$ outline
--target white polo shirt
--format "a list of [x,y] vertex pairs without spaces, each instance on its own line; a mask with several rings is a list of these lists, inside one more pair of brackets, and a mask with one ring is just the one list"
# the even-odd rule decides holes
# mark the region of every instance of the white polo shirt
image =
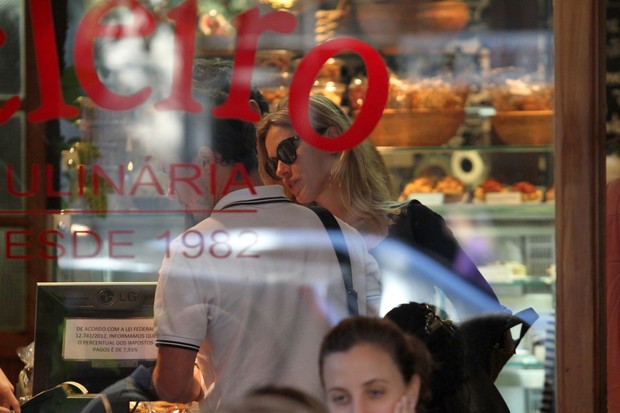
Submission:
[[[205,382],[215,373],[216,379],[201,407],[205,412],[214,409],[218,404],[236,400],[253,387],[269,384],[295,386],[317,396],[321,395],[318,367],[318,352],[323,335],[334,325],[348,314],[346,296],[341,270],[329,237],[320,219],[309,209],[291,202],[285,197],[281,185],[255,187],[257,194],[251,194],[249,189],[238,190],[228,194],[217,203],[211,216],[177,238],[171,245],[169,256],[164,258],[160,272],[155,301],[156,336],[158,345],[175,346],[198,351]],[[353,286],[357,292],[360,314],[367,314],[369,306],[378,310],[381,291],[377,263],[367,251],[363,238],[351,227],[339,220],[347,244],[352,264]],[[209,346],[201,346],[206,338]]]

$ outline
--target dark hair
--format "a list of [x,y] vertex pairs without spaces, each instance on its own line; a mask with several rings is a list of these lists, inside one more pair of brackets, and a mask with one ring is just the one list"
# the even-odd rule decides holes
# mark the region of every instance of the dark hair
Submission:
[[188,162],[197,155],[199,147],[206,146],[219,155],[218,162],[224,165],[231,165],[235,163],[242,163],[248,173],[257,169],[258,163],[256,144],[256,134],[254,124],[236,119],[212,117],[211,112],[212,108],[220,104],[226,100],[227,94],[219,89],[194,89],[194,96],[203,106],[203,110],[199,113],[194,114],[188,113],[184,115],[184,161]]
[[283,398],[300,404],[317,413],[326,412],[326,408],[320,400],[301,390],[290,386],[283,386],[268,385],[256,388],[248,392],[247,396],[251,397],[258,396],[274,396]]
[[419,411],[423,408],[424,404],[431,397],[428,388],[428,381],[431,373],[432,359],[424,343],[415,337],[406,334],[395,324],[390,320],[372,317],[359,316],[345,319],[329,331],[323,340],[319,355],[319,369],[321,380],[324,384],[323,368],[325,358],[329,355],[336,352],[345,352],[357,345],[366,343],[376,345],[387,353],[395,363],[405,383],[410,383],[414,375],[419,375],[421,384],[420,390]]
[[[192,78],[194,90],[199,90],[214,89],[229,93],[231,85],[231,81],[233,69],[233,62],[229,60],[225,60],[220,58],[200,58],[194,60]],[[258,105],[260,111],[263,116],[269,112],[269,105],[259,90],[253,85],[250,92],[250,99],[254,100]]]

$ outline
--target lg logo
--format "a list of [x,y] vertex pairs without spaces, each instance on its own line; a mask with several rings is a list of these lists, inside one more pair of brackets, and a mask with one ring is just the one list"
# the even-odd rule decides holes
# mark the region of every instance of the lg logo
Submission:
[[106,305],[111,305],[116,302],[117,299],[120,302],[131,302],[136,301],[138,295],[134,292],[120,292],[116,294],[111,290],[106,288],[99,290],[98,295],[98,300],[101,304]]

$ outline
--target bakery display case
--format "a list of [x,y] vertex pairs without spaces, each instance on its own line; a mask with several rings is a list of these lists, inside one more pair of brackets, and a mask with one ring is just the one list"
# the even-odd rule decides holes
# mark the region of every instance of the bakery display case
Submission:
[[[515,312],[531,306],[541,315],[495,383],[513,412],[538,412],[553,394],[555,340],[556,244],[553,111],[555,94],[553,80],[553,35],[551,1],[530,2],[518,11],[509,2],[490,1],[378,2],[354,1],[358,25],[355,30],[381,52],[390,71],[389,97],[381,120],[370,137],[382,154],[402,200],[417,199],[443,217],[460,243],[492,286],[503,304]],[[364,102],[362,98],[366,80],[360,72],[352,74],[347,99],[353,118]],[[422,15],[434,24],[417,24]],[[402,13],[406,6],[412,13]],[[543,403],[543,392],[549,393]]]
[[545,365],[545,356],[553,355],[554,337],[548,330],[555,317],[555,206],[552,147],[544,145],[512,146],[507,145],[441,147],[427,146],[410,147],[400,146],[383,146],[379,148],[401,194],[401,200],[417,199],[442,216],[464,249],[476,264],[504,305],[515,312],[532,306],[542,317],[525,336],[515,355],[501,372],[496,384],[512,412],[537,412],[541,405],[545,378],[554,374],[552,365]]

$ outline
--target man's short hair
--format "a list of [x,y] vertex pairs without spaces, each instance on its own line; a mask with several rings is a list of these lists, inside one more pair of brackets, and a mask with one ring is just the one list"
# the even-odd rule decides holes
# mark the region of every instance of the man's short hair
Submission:
[[[194,60],[192,80],[193,78],[193,88],[196,90],[217,89],[229,93],[231,85],[231,81],[233,69],[233,61],[217,58],[199,58]],[[250,98],[258,104],[260,111],[263,116],[269,112],[269,105],[257,87],[252,86],[250,93]]]
[[236,119],[215,117],[211,115],[212,108],[219,105],[225,101],[228,95],[220,89],[193,89],[194,98],[203,105],[203,109],[200,113],[192,114],[187,112],[184,116],[184,135],[185,141],[183,158],[185,162],[190,162],[198,153],[199,147],[206,146],[218,155],[218,162],[223,165],[231,165],[237,163],[242,163],[248,173],[257,169],[258,165],[255,127],[252,123]]

